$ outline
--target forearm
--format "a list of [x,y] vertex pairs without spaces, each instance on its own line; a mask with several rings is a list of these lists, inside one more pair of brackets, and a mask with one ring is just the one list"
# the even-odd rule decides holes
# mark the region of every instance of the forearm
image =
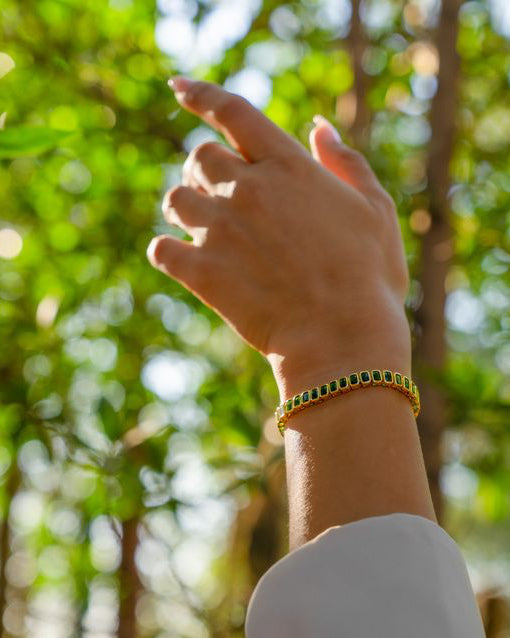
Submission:
[[[290,549],[294,549],[329,527],[372,516],[401,512],[419,515],[435,520],[415,419],[409,402],[403,395],[389,388],[367,387],[334,398],[320,405],[304,409],[289,420],[285,434],[285,445],[290,525]],[[361,325],[358,339],[329,339],[327,334],[317,336],[315,354],[298,357],[270,357],[282,400],[306,389],[356,371],[367,369],[390,369],[411,376],[409,330],[402,310],[399,317],[391,323],[395,330],[380,326],[380,334],[367,334]]]

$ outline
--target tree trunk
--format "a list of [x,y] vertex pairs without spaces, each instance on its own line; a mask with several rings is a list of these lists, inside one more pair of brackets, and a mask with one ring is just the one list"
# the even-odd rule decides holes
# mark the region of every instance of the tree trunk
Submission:
[[6,503],[2,520],[0,524],[0,591],[0,624],[1,628],[0,635],[4,636],[3,625],[3,618],[7,602],[7,588],[6,565],[10,552],[10,544],[9,521],[10,506],[18,488],[19,482],[19,474],[15,459],[13,459],[12,464],[9,470],[9,475],[7,480],[5,489],[6,493],[5,497]]
[[276,450],[262,435],[257,450],[264,461],[263,481],[265,486],[252,496],[248,505],[238,511],[230,532],[229,547],[227,553],[230,566],[228,583],[223,601],[216,611],[216,625],[210,634],[216,638],[225,638],[236,635],[243,627],[232,626],[231,617],[232,610],[239,606],[246,608],[255,586],[263,574],[288,551],[288,516],[285,463],[284,456],[271,462]]
[[438,520],[442,520],[443,506],[439,480],[442,463],[441,442],[447,423],[446,405],[441,391],[430,377],[443,370],[446,359],[445,316],[445,303],[446,299],[445,282],[452,252],[452,236],[448,195],[450,184],[449,166],[454,142],[457,89],[460,63],[455,44],[458,31],[458,12],[462,0],[443,0],[441,15],[436,35],[436,41],[440,62],[437,92],[433,100],[430,119],[431,127],[431,138],[427,168],[429,207],[431,226],[429,232],[423,237],[420,280],[424,300],[415,315],[420,331],[415,349],[416,375],[421,394],[422,410],[418,423],[431,492]]
[[507,631],[510,624],[510,602],[503,592],[496,588],[483,591],[477,595],[477,599],[485,630],[486,638],[504,638],[508,635]]
[[133,518],[122,523],[122,558],[120,570],[120,601],[118,634],[118,638],[136,638],[137,634],[136,619],[136,606],[138,595],[141,589],[141,585],[138,574],[135,561],[135,553],[138,542],[137,532],[138,526],[138,518]]
[[355,113],[353,122],[350,129],[354,146],[362,151],[366,143],[371,116],[370,110],[367,103],[368,81],[368,77],[364,71],[362,64],[363,56],[367,46],[367,41],[360,15],[360,8],[361,0],[352,0],[352,9],[351,26],[348,39],[353,69],[354,79],[353,91],[354,93]]

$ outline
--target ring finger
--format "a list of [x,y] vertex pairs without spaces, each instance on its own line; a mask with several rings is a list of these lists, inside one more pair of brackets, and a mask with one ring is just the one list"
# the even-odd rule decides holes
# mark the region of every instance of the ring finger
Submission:
[[212,222],[216,213],[215,209],[215,202],[206,194],[197,191],[190,187],[179,185],[169,190],[166,194],[164,198],[162,207],[165,218],[168,223],[175,225],[181,228],[193,237],[193,243],[196,245],[201,245],[206,236],[207,230]]

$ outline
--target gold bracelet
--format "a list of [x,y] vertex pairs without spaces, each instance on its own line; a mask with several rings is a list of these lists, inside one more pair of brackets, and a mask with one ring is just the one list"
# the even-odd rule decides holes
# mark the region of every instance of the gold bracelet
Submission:
[[418,388],[412,379],[398,372],[375,370],[369,371],[365,370],[335,379],[326,384],[304,391],[287,400],[276,408],[275,415],[278,428],[283,438],[286,423],[293,415],[307,407],[317,405],[340,394],[345,394],[353,390],[365,387],[387,387],[395,389],[405,395],[411,403],[416,418],[420,411],[420,397]]

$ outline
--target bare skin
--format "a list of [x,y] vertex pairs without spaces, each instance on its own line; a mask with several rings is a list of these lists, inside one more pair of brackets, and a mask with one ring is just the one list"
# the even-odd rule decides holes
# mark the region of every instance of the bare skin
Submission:
[[[190,153],[184,165],[182,184],[168,191],[163,206],[167,221],[186,230],[192,238],[191,243],[168,236],[155,237],[148,248],[150,263],[178,281],[219,314],[250,345],[266,357],[273,370],[282,401],[303,390],[361,369],[390,369],[411,375],[410,333],[403,306],[409,279],[395,207],[363,157],[341,143],[333,128],[320,117],[310,135],[312,154],[247,102],[215,85],[178,77],[170,82],[180,104],[226,136],[233,149],[214,143],[201,144]],[[285,437],[291,550],[328,528],[372,516],[403,512],[435,519],[414,417],[407,399],[391,389],[366,388],[301,412],[288,421]]]

